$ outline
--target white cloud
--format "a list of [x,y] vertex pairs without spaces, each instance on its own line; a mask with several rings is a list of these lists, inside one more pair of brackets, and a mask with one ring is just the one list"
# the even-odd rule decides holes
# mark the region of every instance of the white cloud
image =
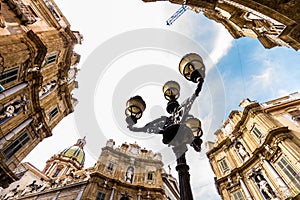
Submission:
[[225,56],[231,47],[233,42],[233,38],[228,32],[221,24],[215,23],[215,25],[217,29],[217,33],[218,33],[216,38],[214,41],[214,47],[212,51],[210,52],[210,56],[215,64],[224,56]]
[[273,68],[269,67],[270,68],[266,68],[260,73],[262,74],[257,75],[253,75],[252,78],[253,83],[255,86],[259,86],[260,88],[263,87],[261,88],[266,88],[270,86],[273,82],[272,80],[273,74]]

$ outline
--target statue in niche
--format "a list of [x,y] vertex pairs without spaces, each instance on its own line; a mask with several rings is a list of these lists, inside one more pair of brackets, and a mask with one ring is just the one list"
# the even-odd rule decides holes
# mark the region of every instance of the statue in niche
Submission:
[[262,174],[256,174],[254,178],[256,183],[257,183],[258,186],[260,191],[264,197],[264,198],[269,200],[273,199],[277,199],[276,196],[275,192],[273,191],[271,187]]
[[5,122],[11,118],[15,116],[20,112],[22,108],[26,111],[27,107],[26,104],[30,102],[25,99],[26,100],[21,99],[23,100],[17,100],[7,105],[3,108],[0,111],[0,124],[4,123]]
[[39,93],[39,97],[41,97],[46,94],[52,91],[56,87],[57,83],[57,81],[55,80],[51,80],[51,81],[44,85]]
[[129,183],[132,183],[133,180],[134,170],[132,166],[131,166],[129,167],[128,167],[126,172],[125,181]]
[[246,150],[242,143],[238,141],[235,145],[235,148],[240,156],[244,162],[248,160],[250,157],[250,155]]
[[132,195],[129,195],[128,191],[124,191],[126,192],[121,192],[122,198],[121,196],[120,200],[129,200],[129,197],[132,197]]

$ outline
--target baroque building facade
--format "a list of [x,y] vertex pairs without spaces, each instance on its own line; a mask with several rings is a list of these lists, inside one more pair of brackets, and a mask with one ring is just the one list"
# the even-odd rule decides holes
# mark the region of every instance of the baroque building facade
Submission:
[[[297,0],[276,0],[278,1],[270,0],[232,0],[234,1],[226,0],[197,0],[199,1],[191,0],[168,0],[172,3],[189,6],[191,10],[193,10],[198,13],[201,12],[208,18],[222,24],[235,39],[246,36],[249,37],[257,38],[265,48],[272,48],[276,46],[286,46],[298,50],[300,47],[300,2]],[[142,0],[146,2],[167,1],[165,0]]]
[[119,147],[116,148],[114,140],[109,140],[104,148],[102,148],[102,152],[97,162],[94,167],[95,172],[91,174],[90,183],[85,190],[83,194],[83,199],[90,200],[95,200],[95,194],[97,194],[97,200],[125,200],[134,199],[138,200],[147,199],[156,200],[179,199],[179,191],[177,181],[170,174],[166,174],[163,169],[162,157],[160,153],[153,153],[151,150],[143,149],[137,144],[123,144]]
[[260,104],[248,99],[242,101],[240,104],[244,111],[232,111],[220,130],[216,130],[217,142],[208,142],[209,151],[207,153],[212,169],[216,176],[215,183],[218,191],[222,199],[245,200],[266,200],[271,199],[275,200],[292,199],[300,199],[300,134],[300,93],[295,93]]
[[76,64],[80,61],[80,56],[73,51],[75,45],[81,43],[82,37],[78,32],[70,31],[70,24],[52,0],[1,0],[0,3],[0,187],[6,187],[13,181],[18,179],[13,171],[24,157],[40,142],[45,138],[52,135],[52,129],[67,115],[72,112],[77,101],[72,95],[72,91],[77,85],[75,79],[77,72]]
[[44,170],[40,171],[29,163],[23,163],[16,169],[21,178],[0,192],[0,199],[8,200],[9,199],[37,200],[42,199],[50,199],[67,200],[71,199],[96,200],[142,200],[146,199],[157,200],[180,200],[178,185],[176,179],[164,171],[160,153],[153,153],[151,150],[143,149],[136,144],[123,144],[116,148],[114,140],[108,140],[106,146],[102,148],[102,152],[94,166],[89,168],[84,169],[85,154],[84,150],[85,138],[77,140],[77,143],[53,156],[47,161]]

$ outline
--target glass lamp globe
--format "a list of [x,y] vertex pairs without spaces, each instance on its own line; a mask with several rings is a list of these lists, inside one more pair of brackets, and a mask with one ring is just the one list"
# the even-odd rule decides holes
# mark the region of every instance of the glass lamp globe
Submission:
[[198,54],[194,53],[188,53],[190,54],[186,54],[181,60],[179,64],[179,70],[182,75],[188,80],[197,83],[199,79],[200,78],[205,78],[205,66],[202,59]]
[[133,125],[131,124],[135,124],[137,121],[137,120],[141,118],[144,111],[146,107],[146,104],[142,98],[143,97],[137,96],[133,96],[135,97],[132,97],[127,101],[126,106],[125,114],[127,118],[126,119],[127,123]]
[[175,81],[169,81],[164,84],[163,89],[164,96],[168,101],[173,100],[177,100],[179,98],[180,94],[180,85]]
[[202,130],[201,125],[201,121],[199,119],[195,118],[191,118],[187,119],[185,123],[192,131],[195,137],[201,137],[203,133]]

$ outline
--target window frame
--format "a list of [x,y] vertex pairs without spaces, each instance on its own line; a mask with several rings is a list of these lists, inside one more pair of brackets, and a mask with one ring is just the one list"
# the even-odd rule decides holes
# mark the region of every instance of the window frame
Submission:
[[[289,161],[285,156],[281,156],[276,162],[276,165],[289,181],[289,183],[292,183],[299,191],[300,189],[300,173],[297,173],[297,169],[296,171],[295,168]],[[281,161],[284,160],[285,164]],[[280,165],[284,165],[285,166],[280,166]],[[292,171],[294,172],[291,172]]]
[[[239,190],[236,190],[231,193],[233,197],[234,200],[246,200],[244,196],[243,191],[241,189],[237,189]],[[236,194],[239,194],[241,196],[236,196]]]
[[43,66],[45,66],[49,64],[54,63],[57,61],[58,56],[56,53],[54,54],[47,55],[44,61]]
[[288,113],[291,117],[291,118],[294,122],[299,123],[300,121],[300,109],[293,109],[295,110],[288,111]]
[[261,139],[263,135],[263,134],[259,128],[256,126],[258,125],[254,125],[251,131],[256,137],[257,139]]
[[[224,174],[230,170],[230,168],[231,170],[230,165],[226,157],[223,158],[218,161],[219,168],[221,169],[222,173],[224,173]],[[227,167],[228,168],[224,168],[222,163],[226,163],[225,164]]]
[[108,164],[107,169],[111,171],[114,169],[114,162],[110,161]]
[[57,106],[53,108],[49,113],[49,118],[50,120],[56,117],[59,112],[59,110]]
[[[20,67],[14,67],[16,68],[12,68],[1,73],[0,76],[0,84],[3,86],[10,83],[15,81],[18,80],[19,75]],[[8,72],[9,73],[13,72],[16,71],[16,73],[14,73],[11,75],[7,76]],[[12,80],[6,81],[9,79],[14,79]],[[3,78],[4,74],[6,77]]]
[[1,151],[4,156],[7,160],[14,156],[17,152],[31,140],[30,136],[27,131],[24,131],[24,132],[17,137],[17,138],[4,148]]
[[52,177],[53,177],[53,178],[58,176],[61,171],[61,169],[57,168],[55,172]]
[[99,192],[98,193],[96,197],[96,200],[105,200],[106,193],[105,193],[101,191]]
[[154,175],[153,171],[148,171],[147,176],[147,180],[149,181],[153,181]]

